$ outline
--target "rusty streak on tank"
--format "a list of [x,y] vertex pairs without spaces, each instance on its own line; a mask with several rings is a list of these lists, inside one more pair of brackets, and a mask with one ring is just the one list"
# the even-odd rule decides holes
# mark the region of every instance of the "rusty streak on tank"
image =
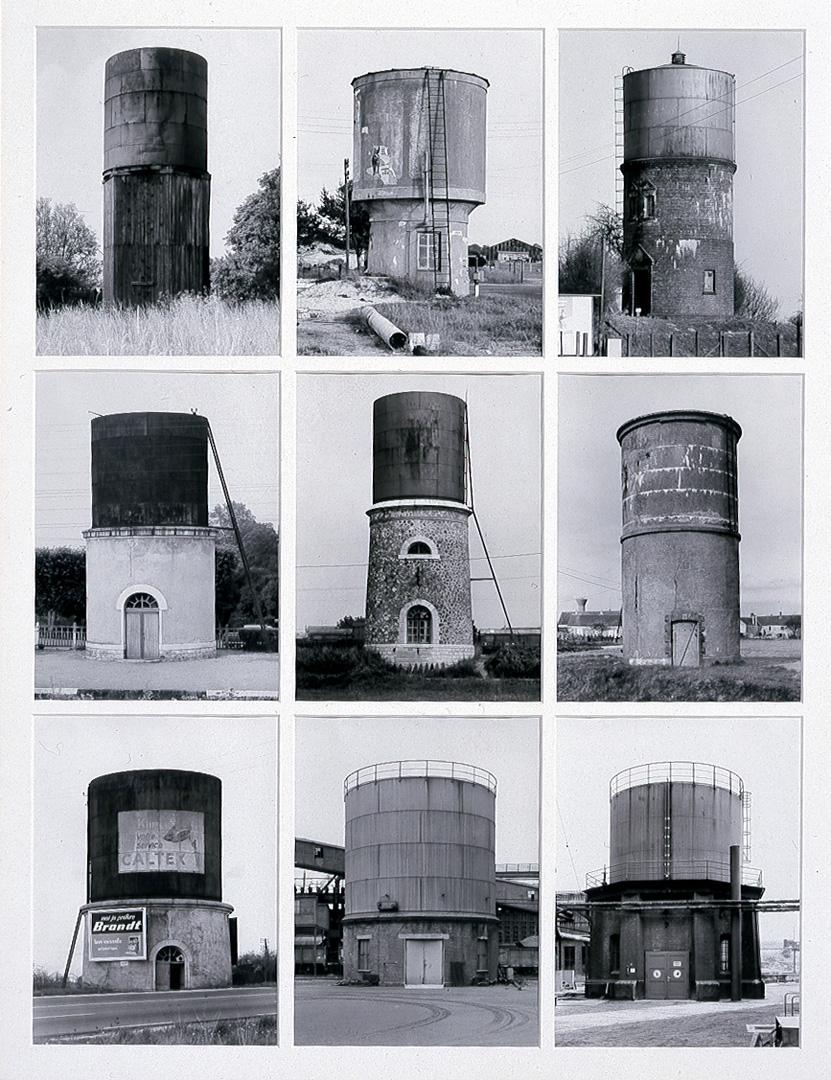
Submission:
[[739,661],[739,550],[737,472],[737,445],[742,430],[729,416],[694,410],[653,413],[629,421],[616,432],[622,455],[623,530],[622,535],[623,651],[628,663],[684,666]]

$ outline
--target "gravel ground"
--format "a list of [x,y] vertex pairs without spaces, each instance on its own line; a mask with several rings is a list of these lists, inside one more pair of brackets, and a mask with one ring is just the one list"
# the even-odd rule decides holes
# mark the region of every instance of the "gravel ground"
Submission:
[[46,649],[35,653],[35,688],[39,697],[65,696],[60,691],[71,689],[134,693],[177,694],[185,692],[202,696],[217,695],[240,697],[251,696],[277,699],[279,684],[279,664],[277,656],[263,653],[220,652],[215,659],[197,659],[184,661],[140,662],[126,662],[91,660],[86,658],[83,652],[60,649]]
[[298,281],[297,302],[297,320],[320,318],[328,318],[349,313],[367,304],[373,305],[380,302],[402,300],[385,278],[376,278],[362,277],[356,282],[344,280],[315,282]]

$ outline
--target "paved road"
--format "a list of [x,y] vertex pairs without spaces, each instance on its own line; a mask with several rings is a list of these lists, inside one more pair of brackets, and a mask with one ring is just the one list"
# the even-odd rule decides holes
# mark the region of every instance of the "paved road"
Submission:
[[49,996],[35,998],[33,1010],[33,1034],[36,1039],[76,1033],[88,1033],[108,1029],[190,1021],[208,1021],[277,1014],[277,987],[243,987],[220,990],[206,990]]
[[539,1041],[537,986],[531,982],[522,990],[505,986],[428,989],[340,987],[330,982],[297,980],[295,984],[295,1044],[299,1045],[422,1046],[537,1046]]
[[184,661],[138,662],[122,662],[87,659],[83,652],[61,649],[46,649],[35,653],[35,688],[46,696],[68,688],[87,690],[220,693],[234,691],[241,694],[253,692],[277,698],[279,677],[279,662],[276,654],[233,652],[221,652],[213,659],[196,659]]
[[542,296],[542,285],[540,281],[534,281],[514,284],[504,283],[480,283],[480,296],[508,295],[513,296]]

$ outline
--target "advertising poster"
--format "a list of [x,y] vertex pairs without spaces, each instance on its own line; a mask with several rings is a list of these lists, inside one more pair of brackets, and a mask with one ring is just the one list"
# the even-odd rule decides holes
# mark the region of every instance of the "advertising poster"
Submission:
[[91,910],[87,912],[88,923],[89,957],[91,961],[125,961],[146,959],[146,909],[142,908],[121,909]]
[[118,873],[133,873],[170,871],[204,874],[204,819],[202,813],[190,811],[148,809],[118,813]]

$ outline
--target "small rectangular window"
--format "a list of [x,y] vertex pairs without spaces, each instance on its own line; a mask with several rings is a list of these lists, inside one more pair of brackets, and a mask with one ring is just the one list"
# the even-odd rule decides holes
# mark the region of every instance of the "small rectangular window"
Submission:
[[418,232],[418,269],[432,271],[441,269],[441,234],[432,232]]
[[574,970],[576,954],[574,945],[565,945],[563,951],[563,966],[565,970]]
[[369,947],[370,943],[369,939],[358,939],[358,971],[369,971]]
[[645,193],[643,201],[643,216],[645,219],[654,217],[655,211],[655,196],[651,193]]
[[715,270],[704,270],[703,275],[703,294],[715,294]]
[[719,965],[721,974],[727,974],[730,970],[730,936],[726,934],[721,936],[720,943],[720,950]]
[[620,934],[611,934],[609,938],[609,966],[611,974],[620,970]]
[[482,971],[487,970],[488,966],[488,944],[487,939],[479,938],[477,941],[477,970]]

